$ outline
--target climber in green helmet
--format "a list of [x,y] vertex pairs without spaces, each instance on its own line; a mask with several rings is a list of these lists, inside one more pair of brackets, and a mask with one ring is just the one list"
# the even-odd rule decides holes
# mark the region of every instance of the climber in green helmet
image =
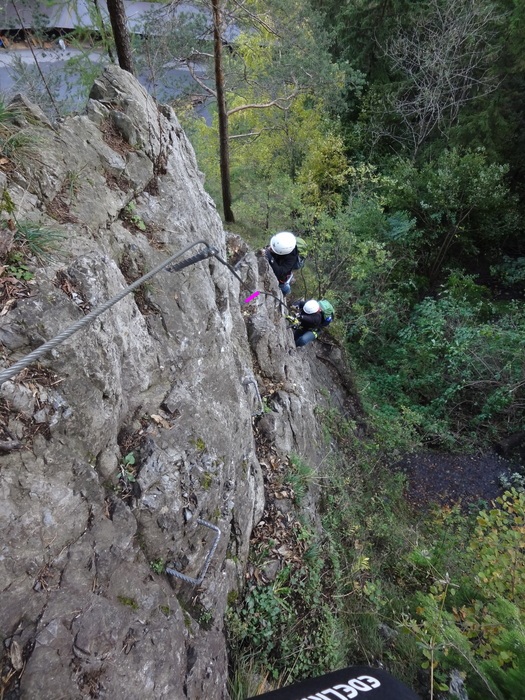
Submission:
[[297,246],[297,238],[292,232],[284,231],[274,235],[271,239],[269,246],[264,249],[264,254],[279,283],[279,287],[285,296],[290,293],[291,289],[290,285],[293,279],[293,271],[301,268],[304,264],[304,260],[300,255]]
[[300,300],[292,304],[291,307],[297,309],[297,315],[294,317],[290,317],[294,331],[294,338],[296,347],[302,347],[318,338],[322,328],[327,326],[332,322],[334,310],[331,304],[325,300],[319,301],[311,299],[307,301]]

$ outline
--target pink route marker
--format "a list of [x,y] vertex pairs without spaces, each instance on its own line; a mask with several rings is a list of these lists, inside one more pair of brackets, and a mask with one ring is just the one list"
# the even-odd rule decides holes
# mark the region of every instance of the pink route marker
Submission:
[[259,295],[260,293],[259,291],[255,291],[255,292],[244,300],[245,303],[248,303]]

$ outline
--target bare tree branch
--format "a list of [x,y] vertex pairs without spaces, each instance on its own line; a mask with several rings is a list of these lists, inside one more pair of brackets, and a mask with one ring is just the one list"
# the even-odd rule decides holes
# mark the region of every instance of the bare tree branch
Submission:
[[270,131],[274,131],[278,130],[272,127],[268,127],[266,128],[262,128],[258,131],[254,132],[250,132],[242,134],[229,135],[229,141],[236,139],[243,138],[248,138],[252,137],[253,142],[254,141],[265,132]]
[[285,98],[279,98],[270,102],[257,104],[258,103],[247,104],[238,106],[228,111],[228,116],[244,110],[251,109],[264,109],[274,107],[285,111],[291,107],[288,105],[284,106],[278,103],[282,100],[291,101],[297,93],[292,94],[292,95]]
[[259,16],[253,13],[247,8],[245,2],[241,3],[237,0],[233,0],[233,4],[240,10],[250,17],[254,25],[259,25],[266,31],[271,34],[277,37],[281,36],[274,29]]
[[211,88],[199,78],[195,70],[195,66],[190,62],[183,61],[187,68],[192,78],[206,93],[216,99],[217,95],[216,91]]
[[[401,140],[410,141],[414,158],[424,142],[436,129],[442,132],[456,121],[461,108],[467,102],[498,87],[490,74],[490,69],[495,53],[490,47],[493,28],[499,17],[491,5],[484,6],[476,0],[429,0],[428,9],[409,31],[402,30],[383,47],[384,54],[390,59],[392,67],[402,76],[402,83],[396,93],[385,104],[385,108],[396,114],[405,130]],[[377,135],[386,135],[388,129]]]

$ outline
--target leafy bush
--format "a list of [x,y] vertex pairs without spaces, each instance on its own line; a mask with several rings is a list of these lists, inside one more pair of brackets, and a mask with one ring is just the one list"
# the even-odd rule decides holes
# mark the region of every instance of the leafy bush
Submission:
[[511,258],[507,256],[503,256],[502,262],[491,267],[491,272],[499,281],[505,285],[525,285],[525,257]]
[[505,180],[508,166],[489,162],[483,149],[462,152],[456,149],[442,151],[437,158],[418,167],[413,162],[400,159],[392,161],[389,165],[389,177],[380,181],[384,204],[388,211],[408,212],[408,216],[414,219],[418,230],[425,234],[415,240],[410,227],[407,232],[409,237],[403,236],[398,241],[411,244],[413,255],[418,258],[421,269],[432,279],[438,278],[444,265],[451,259],[466,261],[472,254],[478,254],[481,248],[489,250],[491,245],[501,241],[519,225],[518,219],[509,215],[516,205],[508,190]]
[[278,574],[273,583],[253,586],[246,594],[240,607],[230,607],[227,618],[231,653],[237,658],[249,656],[257,659],[257,665],[266,670],[270,678],[277,679],[284,674],[289,682],[311,675],[319,675],[336,667],[341,661],[339,628],[332,604],[323,596],[320,578],[325,560],[313,558],[297,567],[286,566]]
[[[515,359],[520,355],[525,331],[525,305],[516,301],[501,308],[480,300],[471,302],[465,294],[459,294],[458,272],[454,274],[454,284],[444,290],[438,298],[427,298],[416,305],[409,321],[398,333],[397,341],[378,349],[374,363],[367,366],[366,375],[369,380],[368,399],[384,412],[388,410],[397,415],[414,413],[412,421],[418,432],[428,441],[452,444],[471,440],[474,434],[482,442],[492,439],[499,430],[520,429],[522,407],[525,395],[525,368]],[[465,278],[467,291],[470,281]]]
[[452,575],[436,576],[426,592],[419,591],[415,597],[415,617],[404,616],[404,628],[416,637],[426,659],[422,665],[429,670],[432,681],[445,688],[448,671],[456,667],[463,671],[469,696],[475,700],[482,700],[490,696],[502,700],[517,700],[522,697],[522,691],[525,680],[525,622],[523,615],[525,600],[525,557],[522,546],[525,517],[525,494],[511,490],[496,500],[496,508],[482,510],[477,517],[474,529],[470,531],[467,521],[463,521],[463,535],[469,545],[456,560],[456,568]]

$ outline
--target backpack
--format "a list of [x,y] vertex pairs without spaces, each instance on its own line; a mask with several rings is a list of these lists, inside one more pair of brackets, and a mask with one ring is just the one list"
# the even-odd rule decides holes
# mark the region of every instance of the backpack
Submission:
[[323,321],[322,325],[325,326],[329,325],[332,321],[335,313],[334,309],[332,305],[329,301],[325,300],[320,300],[319,303],[323,317]]
[[296,243],[298,251],[301,257],[304,259],[307,257],[308,253],[307,244],[305,240],[303,238],[296,236]]
[[299,255],[297,264],[294,269],[301,269],[305,264],[306,258],[308,254],[306,241],[302,238],[296,236],[297,250]]

